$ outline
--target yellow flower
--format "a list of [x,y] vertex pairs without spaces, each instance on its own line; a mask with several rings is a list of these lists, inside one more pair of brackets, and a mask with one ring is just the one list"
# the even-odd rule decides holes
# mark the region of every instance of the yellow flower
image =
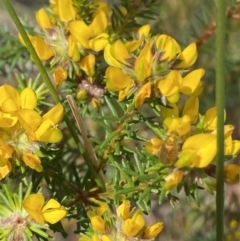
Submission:
[[146,98],[149,98],[151,95],[151,84],[150,82],[146,82],[148,83],[144,84],[135,96],[135,106],[136,108],[140,108],[143,104]]
[[205,72],[205,70],[203,69],[197,69],[193,71],[192,71],[187,75],[183,78],[182,83],[182,85],[180,89],[180,92],[184,94],[189,96],[193,94],[197,89],[199,86],[200,81],[203,76]]
[[104,49],[104,48],[108,42],[108,35],[104,33],[104,32],[107,27],[107,20],[106,15],[103,11],[99,10],[94,18],[92,22],[89,26],[85,24],[85,22],[81,20],[76,20],[69,23],[69,30],[71,34],[81,45],[82,46],[87,49],[91,49],[95,51],[99,51]]
[[197,58],[197,50],[196,43],[191,43],[193,44],[188,45],[180,54],[177,58],[181,60],[183,61],[176,67],[181,68],[187,68],[194,64]]
[[89,198],[89,201],[94,203],[98,205],[99,206],[95,206],[91,205],[91,208],[100,216],[102,216],[105,212],[109,212],[110,214],[110,210],[108,205],[105,201],[101,201],[94,198]]
[[183,178],[183,172],[180,170],[176,170],[174,171],[167,176],[165,178],[165,182],[164,187],[166,190],[170,190],[178,186],[181,182]]
[[159,222],[155,224],[147,227],[144,232],[143,237],[145,239],[149,239],[154,238],[162,231],[163,227],[163,222]]
[[[51,4],[53,5],[51,6],[55,13],[59,16],[60,20],[64,22],[68,22],[74,19],[75,19],[76,15],[76,11],[73,6],[72,1],[73,0],[58,0],[54,2],[56,3]],[[66,10],[67,8],[67,12]]]
[[89,218],[93,227],[93,229],[101,233],[104,233],[106,228],[106,225],[104,220],[103,220],[101,216],[97,215],[94,216]]
[[[12,169],[11,164],[8,160],[7,163],[7,164],[3,166],[0,166],[0,180],[4,178],[10,173]],[[1,160],[1,156],[0,158]]]
[[[47,60],[54,56],[54,52],[50,46],[46,44],[43,38],[39,36],[36,36],[28,35],[29,38],[39,58],[44,61],[45,60]],[[26,47],[27,47],[21,35],[19,33],[19,39],[22,44]]]
[[[204,122],[204,123],[203,127],[207,130],[215,130],[217,127],[217,108],[215,107],[211,107],[213,108],[208,109],[205,115]],[[226,112],[224,109],[224,122],[226,118]]]
[[95,56],[92,54],[90,54],[81,59],[81,61],[79,63],[80,67],[89,77],[93,77],[95,73]]
[[154,155],[158,155],[159,153],[160,148],[163,143],[164,142],[160,139],[155,137],[156,138],[153,138],[149,141],[146,142],[145,147],[148,152],[154,154]]
[[33,154],[28,152],[24,152],[23,154],[22,152],[22,159],[26,165],[33,169],[34,169],[39,172],[40,172],[44,169],[43,168],[41,164],[41,161],[39,157]]
[[194,123],[198,117],[199,113],[199,101],[198,97],[193,96],[189,98],[185,103],[182,113],[182,115],[188,115],[191,119],[191,123]]
[[182,77],[178,71],[177,70],[173,70],[165,77],[167,78],[159,80],[158,84],[158,88],[160,92],[164,96],[165,96],[170,103],[175,103],[179,100],[180,96],[180,89],[182,85]]
[[134,215],[133,217],[125,220],[124,223],[123,230],[124,234],[128,236],[129,237],[134,237],[141,231],[145,224],[145,221],[142,215],[142,211],[140,210],[138,210]]
[[225,140],[225,155],[228,155],[235,156],[239,153],[240,149],[240,141],[236,140],[232,140],[232,136],[230,134]]
[[229,184],[235,184],[239,182],[240,166],[240,165],[236,164],[229,164],[225,166],[224,167],[224,181]]
[[216,154],[217,150],[216,136],[212,134],[202,133],[201,134],[197,134],[189,137],[190,138],[187,138],[182,147],[182,151],[180,153],[178,161],[176,162],[176,166],[180,167],[186,167],[184,166],[192,167],[203,168],[209,165],[213,160]]
[[46,222],[53,224],[59,221],[67,215],[67,211],[65,207],[61,206],[61,204],[55,200],[51,199],[45,203],[44,195],[40,194],[31,194],[25,198],[22,203],[23,208],[25,209],[36,222],[42,225]]
[[37,140],[43,142],[50,143],[54,143],[59,142],[62,138],[62,132],[55,126],[62,120],[63,116],[63,106],[59,103],[55,106],[44,115],[41,120],[41,123],[35,131],[34,130],[33,136],[30,136],[34,139],[32,140]]
[[36,15],[36,19],[39,25],[44,29],[51,28],[52,26],[52,24],[49,17],[44,8],[41,8],[41,9],[37,11]]
[[55,83],[57,87],[61,87],[63,83],[63,80],[64,82],[67,78],[67,74],[66,70],[64,70],[62,66],[58,66],[58,67],[54,69],[53,78]]
[[191,118],[187,115],[182,116],[184,117],[179,118],[169,117],[165,119],[163,123],[163,127],[169,132],[167,133],[173,132],[177,132],[178,136],[181,136],[179,137],[186,135],[191,129]]
[[117,215],[123,219],[124,220],[128,219],[128,217],[129,219],[131,215],[133,210],[131,209],[131,205],[129,200],[124,200],[122,204],[118,207],[116,211],[117,211]]

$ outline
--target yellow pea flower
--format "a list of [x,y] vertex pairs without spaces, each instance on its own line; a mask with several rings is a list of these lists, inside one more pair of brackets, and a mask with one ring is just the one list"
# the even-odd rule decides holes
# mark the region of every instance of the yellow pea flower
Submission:
[[94,216],[89,218],[93,227],[93,229],[101,233],[104,233],[106,228],[106,225],[104,220],[103,220],[101,216],[97,215]]
[[160,139],[155,137],[156,138],[153,138],[146,142],[145,147],[146,150],[150,153],[155,154],[153,155],[158,155],[159,153],[160,148],[163,143],[164,142]]
[[132,216],[134,217],[125,220],[124,223],[123,229],[123,233],[129,237],[134,237],[141,231],[145,224],[145,221],[142,215],[142,211],[140,210],[139,210]]
[[37,11],[36,15],[36,19],[39,25],[44,29],[51,28],[52,26],[52,24],[49,17],[44,8],[41,8],[41,9]]
[[165,178],[165,182],[164,187],[166,190],[170,190],[178,186],[179,182],[180,184],[183,178],[183,171],[180,170],[176,170],[174,171],[167,176]]
[[[217,127],[217,108],[215,107],[211,107],[213,108],[208,109],[206,112],[204,120],[204,128],[208,130],[215,130]],[[224,122],[226,118],[226,112],[224,109]]]
[[28,152],[24,152],[23,154],[22,152],[22,159],[26,165],[33,169],[34,169],[39,172],[40,172],[44,169],[43,168],[41,164],[41,161],[39,157],[33,154]]
[[160,92],[161,93],[167,98],[170,103],[175,103],[179,100],[180,96],[180,92],[179,91],[182,85],[182,77],[178,71],[177,70],[173,70],[165,78],[158,81],[158,88]]
[[169,133],[172,132],[177,132],[179,137],[186,135],[191,129],[191,120],[190,116],[186,115],[184,115],[184,116],[180,118],[168,117],[164,120],[163,125],[163,126]]
[[205,70],[201,68],[192,71],[183,78],[182,85],[180,89],[180,92],[184,94],[189,96],[193,94],[195,92],[199,85],[200,81],[203,76],[205,72]]
[[194,64],[197,58],[197,50],[196,43],[191,43],[193,44],[188,45],[180,54],[178,57],[178,59],[180,59],[183,61],[176,67],[181,68],[187,68]]
[[162,231],[164,224],[163,226],[163,222],[159,222],[155,224],[147,227],[144,232],[143,237],[145,239],[149,239],[154,238]]
[[216,136],[212,134],[202,133],[201,134],[197,134],[189,137],[190,138],[187,138],[182,147],[182,151],[180,152],[178,161],[176,162],[176,166],[180,167],[186,167],[184,166],[192,167],[203,168],[209,165],[213,160],[216,155],[217,151],[217,149]]
[[224,181],[229,184],[235,184],[239,182],[240,166],[239,164],[229,164],[225,166],[224,167]]
[[5,166],[0,166],[0,180],[1,180],[7,176],[11,171],[12,169],[11,164],[8,160],[7,163]]
[[124,200],[122,204],[118,207],[116,211],[118,216],[120,217],[124,220],[128,219],[128,217],[129,219],[133,211],[131,208],[131,205],[129,200]]
[[144,84],[135,96],[135,106],[136,108],[140,108],[143,104],[146,98],[149,98],[151,95],[151,82],[146,82],[148,83]]
[[31,194],[25,198],[22,203],[23,207],[36,222],[42,225],[46,222],[53,224],[59,221],[67,215],[67,209],[60,204],[60,203],[53,199],[51,199],[45,203],[45,199],[43,195],[41,194]]

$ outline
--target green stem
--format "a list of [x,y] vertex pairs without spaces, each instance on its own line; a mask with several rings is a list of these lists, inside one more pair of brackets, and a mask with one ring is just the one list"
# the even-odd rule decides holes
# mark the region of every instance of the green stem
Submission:
[[[25,30],[9,0],[3,0],[3,2],[8,12],[16,26],[24,41],[31,55],[31,57],[37,66],[42,77],[52,96],[55,102],[55,103],[59,103],[60,99],[47,73],[47,72],[38,56]],[[104,191],[104,185],[101,181],[94,167],[89,158],[86,154],[84,146],[82,144],[79,139],[74,127],[65,112],[64,116],[64,120],[69,130],[77,145],[80,152],[83,156],[89,169],[95,180],[99,188],[103,189]]]
[[226,0],[217,0],[217,8],[218,6],[217,18],[216,55],[216,94],[217,116],[217,145],[218,149],[217,156],[217,181],[216,192],[217,190],[216,197],[216,241],[224,241],[224,116],[225,94],[225,81],[224,83],[225,75],[225,52],[226,30]]

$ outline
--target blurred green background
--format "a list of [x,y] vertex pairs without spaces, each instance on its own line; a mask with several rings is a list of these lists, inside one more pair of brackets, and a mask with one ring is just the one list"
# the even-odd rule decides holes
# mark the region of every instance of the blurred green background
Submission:
[[[158,15],[155,20],[151,20],[152,30],[152,34],[164,33],[173,37],[181,44],[182,49],[195,40],[198,44],[198,51],[199,57],[193,68],[204,68],[206,72],[203,79],[204,85],[204,90],[200,98],[200,113],[204,114],[207,109],[215,105],[215,36],[216,16],[217,8],[214,1],[208,0],[158,0]],[[173,209],[168,202],[159,207],[153,196],[153,212],[148,215],[150,223],[160,220],[165,223],[164,230],[158,240],[171,241],[213,241],[215,229],[215,196],[202,191],[201,196],[201,206],[197,206],[193,200],[189,200],[182,194],[178,194],[179,200]],[[240,139],[240,5],[236,1],[228,0],[227,23],[226,67],[226,102],[227,118],[226,123],[235,125],[234,136],[235,139]],[[240,233],[240,206],[239,183],[238,185],[226,186],[225,199],[225,213],[226,235],[227,233],[226,241],[235,241],[240,240],[239,231]],[[12,3],[21,18],[32,26],[35,26],[35,12],[41,6],[49,2],[45,0],[13,0]],[[17,32],[1,2],[0,4],[0,16],[1,26],[7,26],[12,36],[16,36]],[[0,78],[0,83],[10,82],[14,84],[14,76],[1,73]],[[77,240],[77,236],[73,234],[73,224],[65,224],[71,235],[66,240]],[[5,55],[1,53],[1,61],[4,61]],[[235,162],[238,162],[237,157]]]

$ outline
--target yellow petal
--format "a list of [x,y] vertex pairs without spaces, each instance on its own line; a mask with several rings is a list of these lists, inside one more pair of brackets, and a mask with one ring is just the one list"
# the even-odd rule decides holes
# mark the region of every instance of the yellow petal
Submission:
[[94,216],[90,218],[92,226],[93,226],[93,229],[101,233],[104,233],[105,231],[106,226],[105,221],[100,217],[102,216],[97,215],[95,216]]
[[111,51],[111,46],[112,45],[108,44],[105,46],[104,53],[104,58],[107,63],[111,66],[118,67],[116,68],[121,68],[122,64],[116,59],[112,56]]
[[166,181],[164,185],[164,187],[166,190],[170,190],[178,186],[181,182],[183,178],[183,171],[181,170],[177,170],[175,171],[174,171],[167,176],[165,177],[165,181]]
[[224,167],[224,181],[229,184],[235,184],[239,182],[240,166],[240,165],[236,164],[229,164],[225,166]]
[[90,40],[89,41],[89,45],[90,49],[91,49],[96,52],[98,52],[104,49],[107,44],[109,43],[108,37],[109,36],[104,34],[100,35],[97,37]]
[[186,76],[183,79],[182,85],[180,90],[181,92],[182,93],[186,95],[191,95],[196,90],[199,85],[199,83],[201,79],[205,72],[205,70],[203,69],[197,69],[193,71],[192,71]]
[[8,161],[6,165],[2,167],[0,167],[0,180],[6,177],[10,172],[12,170],[11,163]]
[[55,82],[57,87],[61,87],[64,80],[65,81],[67,78],[67,73],[63,68],[62,66],[58,66],[54,71],[53,76],[54,82]]
[[33,110],[23,109],[21,109],[16,112],[20,123],[24,128],[27,132],[31,132],[37,129],[40,124],[42,120],[41,116],[35,111]]
[[197,97],[193,96],[189,98],[186,102],[184,106],[183,113],[181,114],[186,115],[187,115],[191,117],[191,122],[193,123],[196,119],[198,117],[199,107],[199,101]]
[[113,91],[115,92],[125,88],[131,85],[132,83],[132,79],[128,76],[124,74],[121,70],[115,67],[109,66],[106,71],[106,76],[107,80],[106,87],[109,91]]
[[21,103],[21,108],[23,109],[27,109],[34,110],[37,105],[37,98],[36,94],[33,89],[29,88],[25,88],[21,93],[20,95]]
[[140,39],[148,36],[150,32],[151,26],[150,24],[145,24],[147,25],[143,25],[143,26],[139,28],[138,33],[138,38]]
[[159,51],[164,51],[164,55],[162,57],[163,59],[167,58],[168,60],[169,61],[175,58],[177,54],[179,54],[181,51],[181,49],[179,45],[176,41],[176,40],[167,35],[163,34],[157,36],[155,41],[156,47],[157,47]]
[[42,214],[45,221],[51,224],[53,224],[59,221],[64,218],[67,214],[67,209],[65,207],[61,206],[61,204],[55,200],[54,199],[50,199],[44,206],[42,209]]
[[163,125],[165,129],[167,129],[168,132],[177,132],[179,136],[183,136],[187,134],[191,129],[191,118],[188,116],[186,115],[181,118],[177,118],[169,117],[164,120]]
[[0,106],[2,105],[3,101],[7,100],[5,99],[10,99],[14,100],[15,104],[19,106],[20,101],[20,97],[16,89],[10,85],[5,84],[1,86],[0,87]]
[[89,26],[93,31],[95,36],[96,36],[102,33],[107,27],[107,18],[105,13],[101,10],[99,10],[95,16],[92,22]]
[[81,69],[89,76],[94,76],[95,72],[95,56],[92,54],[90,54],[88,55],[82,59],[81,60],[79,64]]
[[149,42],[143,49],[140,54],[137,58],[136,60],[134,69],[136,73],[137,81],[142,82],[147,78],[151,76],[151,67],[152,61],[151,46]]
[[72,1],[73,0],[59,0],[58,3],[58,13],[61,20],[61,21],[66,22],[68,22],[74,19],[75,19],[76,15],[76,12],[73,6]]
[[182,60],[182,62],[176,67],[181,68],[187,68],[194,64],[197,58],[197,50],[196,43],[193,43],[191,44],[184,49],[178,58]]
[[36,222],[42,225],[44,224],[44,220],[41,211],[45,201],[44,196],[41,194],[31,194],[25,198],[22,203],[23,208],[25,209]]
[[151,239],[156,237],[162,230],[164,225],[163,226],[163,222],[159,222],[155,224],[147,227],[144,232],[143,238],[146,239]]
[[42,123],[35,133],[36,137],[37,140],[41,142],[50,143],[55,143],[61,141],[61,140],[63,136],[61,130],[57,129],[58,128],[53,128],[53,123],[51,121],[47,120],[43,122]]
[[15,113],[4,113],[0,111],[0,127],[3,128],[13,127],[17,122],[18,120],[18,118]]
[[89,38],[93,36],[94,34],[93,30],[82,21],[78,20],[77,20],[69,23],[69,28],[70,32],[77,41],[85,48],[89,48],[89,44],[88,42]]
[[22,155],[22,158],[25,164],[31,168],[39,172],[40,172],[44,169],[43,168],[41,164],[41,161],[39,157],[33,154],[28,152],[24,152]]
[[52,25],[49,17],[44,8],[41,8],[41,9],[37,11],[36,15],[36,19],[38,23],[41,27],[46,29],[48,28],[52,28]]
[[28,35],[31,42],[34,48],[37,53],[37,54],[41,60],[47,60],[54,56],[54,53],[51,47],[47,45],[42,37],[38,36],[32,36]]
[[77,43],[73,36],[71,34],[68,38],[68,48],[67,53],[68,55],[73,61],[78,62],[80,59],[80,54],[77,47]]
[[170,96],[178,92],[179,92],[179,88],[181,87],[182,83],[182,78],[180,74],[177,70],[174,70],[170,72],[165,79],[159,80],[158,85],[158,87],[161,93],[165,96]]
[[131,205],[129,200],[124,200],[122,204],[118,207],[116,211],[118,216],[124,220],[129,219],[131,215],[132,211],[131,210]]
[[131,57],[126,47],[122,41],[121,40],[117,40],[114,44],[111,45],[111,47],[110,51],[113,57],[119,61],[119,62],[123,64],[127,64],[126,60],[130,58]]
[[216,136],[211,134],[203,133],[199,134],[198,134],[188,137],[190,138],[187,138],[182,147],[182,151],[181,151],[179,160],[177,161],[176,166],[180,167],[187,166],[192,167],[203,168],[209,165],[213,160],[216,155],[217,151],[217,149]]
[[[205,115],[204,122],[204,128],[208,130],[215,130],[217,127],[217,108],[215,107],[211,107],[213,108],[208,109]],[[226,112],[224,109],[224,122],[226,118]]]
[[19,108],[19,103],[17,103],[12,99],[6,99],[6,100],[2,102],[2,104],[1,108],[3,112],[8,113],[14,112],[18,110]]
[[59,103],[56,105],[51,109],[42,117],[42,121],[48,120],[48,119],[52,121],[54,124],[55,125],[57,124],[62,120],[64,112],[64,109],[61,103]]
[[169,103],[168,106],[169,107],[161,106],[161,114],[163,117],[163,119],[166,119],[168,117],[177,117],[175,118],[179,117],[179,111],[177,105],[172,103]]
[[140,108],[143,104],[146,98],[149,98],[151,95],[151,83],[150,81],[148,82],[141,87],[141,89],[140,89],[135,97],[134,102],[135,100],[135,106],[136,108]]
[[145,225],[145,221],[140,210],[134,214],[134,215],[132,219],[129,219],[125,220],[124,224],[123,229],[124,234],[128,236],[129,237],[133,237],[137,235],[141,230],[144,226]]

